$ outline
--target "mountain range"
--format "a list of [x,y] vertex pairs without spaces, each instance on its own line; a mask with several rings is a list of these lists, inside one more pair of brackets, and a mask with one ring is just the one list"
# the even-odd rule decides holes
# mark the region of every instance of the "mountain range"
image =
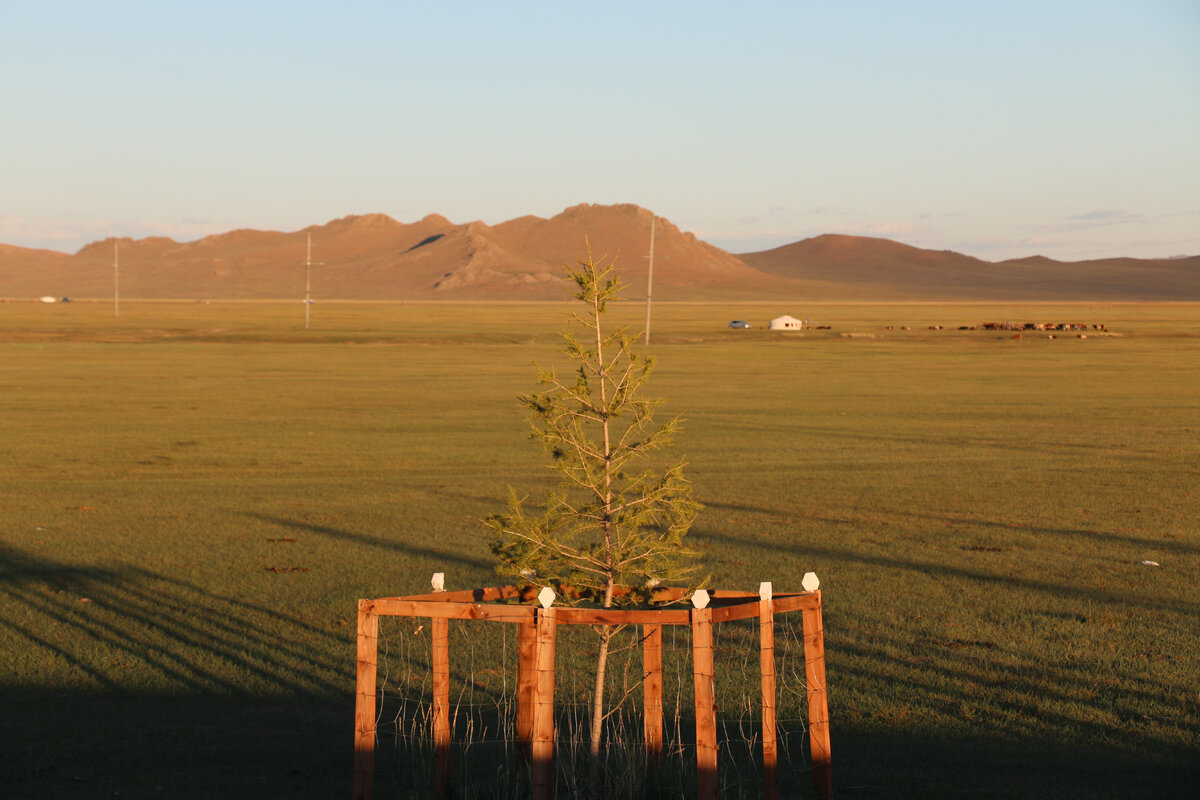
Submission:
[[[337,300],[560,300],[568,292],[562,265],[586,254],[589,243],[593,257],[616,260],[631,299],[645,298],[652,219],[654,226],[654,300],[964,301],[977,300],[1133,301],[1200,300],[1200,256],[1158,260],[1125,258],[1064,262],[1038,256],[992,263],[955,252],[926,250],[880,238],[826,234],[765,251],[734,255],[702,241],[646,209],[627,204],[609,206],[581,204],[548,219],[528,215],[492,226],[477,221],[458,225],[435,213],[408,225],[381,214],[349,216],[293,232],[238,230],[181,243],[165,237],[107,239],[89,244],[72,254],[0,244],[0,297],[112,297],[116,255],[121,297],[153,299],[279,299],[304,297],[307,271],[314,298]],[[311,236],[313,265],[306,271],[307,244]]]

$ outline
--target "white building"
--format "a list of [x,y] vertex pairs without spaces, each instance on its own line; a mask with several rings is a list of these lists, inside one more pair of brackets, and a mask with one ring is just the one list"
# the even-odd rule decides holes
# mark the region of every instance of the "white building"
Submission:
[[768,330],[791,330],[798,331],[803,329],[803,321],[788,315],[784,315],[769,321]]

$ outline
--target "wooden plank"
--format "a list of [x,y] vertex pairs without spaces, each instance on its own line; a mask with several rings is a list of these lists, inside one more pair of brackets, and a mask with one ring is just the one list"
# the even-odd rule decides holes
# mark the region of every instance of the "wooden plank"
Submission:
[[762,704],[762,742],[764,786],[764,800],[777,800],[778,796],[776,722],[776,679],[774,617],[773,600],[768,596],[759,599],[761,684]]
[[555,677],[555,657],[557,618],[557,609],[538,609],[536,645],[536,675],[531,744],[531,778],[532,800],[549,800],[553,796],[554,782],[554,767],[553,763],[555,726],[554,701]]
[[[531,603],[536,595],[532,587],[501,586],[467,590],[445,591],[397,597],[377,598],[373,601],[382,608],[391,603],[423,602],[477,604],[521,598]],[[756,613],[758,598],[756,594],[741,591],[719,590],[709,590],[711,606],[717,608],[745,606],[751,608],[751,617]],[[683,600],[691,594],[690,590],[668,587],[655,590],[654,598],[657,603],[677,602]],[[799,593],[780,593],[775,596],[775,601],[797,599],[803,603],[811,604],[815,602],[811,592]],[[579,593],[566,586],[559,586],[559,596],[577,599]],[[613,595],[619,597],[629,594],[630,587],[617,587]],[[663,610],[672,610],[667,606],[657,606]],[[800,607],[791,605],[788,610]],[[777,606],[777,612],[783,610]],[[418,614],[414,616],[429,616]]]
[[713,656],[712,610],[708,608],[696,608],[691,611],[692,644],[694,667],[694,698],[695,702],[698,798],[702,800],[718,800],[717,749],[717,735]]
[[[524,605],[493,605],[470,603],[416,600],[401,598],[379,598],[374,601],[377,615],[487,620],[512,623],[519,623],[533,615],[537,607]],[[596,609],[563,607],[555,609],[559,615],[558,624],[641,624],[690,625],[689,612],[685,609]]]
[[431,660],[433,700],[432,731],[434,746],[434,791],[436,797],[445,797],[449,789],[451,732],[450,727],[450,670],[448,620],[443,618],[433,618],[431,622],[432,656]]
[[647,758],[650,763],[656,763],[661,759],[663,750],[663,705],[662,640],[662,629],[660,625],[644,625],[643,630],[643,656],[644,736]]
[[593,609],[564,607],[557,609],[560,624],[583,624],[587,625],[604,624],[622,625],[629,624],[688,625],[690,621],[689,612],[685,609]]
[[530,764],[533,717],[533,710],[537,673],[536,667],[537,625],[533,617],[517,626],[518,635],[517,654],[518,665],[517,682],[517,735],[518,741],[517,752],[519,763]]
[[[534,614],[536,607],[529,605],[499,605],[437,600],[400,598],[379,598],[374,601],[378,615],[483,620],[518,623]],[[629,609],[602,609],[563,607],[556,610],[561,614],[558,623],[591,625],[602,624],[635,624],[690,625],[689,611],[682,608]],[[712,607],[713,621],[717,623],[754,617],[758,615],[757,600],[739,599],[738,604]],[[817,602],[811,594],[789,596],[781,595],[775,601],[776,613],[816,607]]]
[[808,702],[810,751],[813,768],[813,785],[818,796],[824,800],[833,795],[828,706],[826,691],[826,676],[824,655],[823,626],[819,592],[815,592],[817,603],[816,608],[805,608],[802,615]]
[[412,601],[400,598],[383,598],[375,600],[376,613],[380,615],[436,618],[492,620],[517,623],[533,615],[535,607],[518,605],[491,605],[471,603],[431,601]]
[[756,598],[753,603],[745,603],[734,606],[723,606],[710,607],[714,624],[718,624],[735,620],[750,619],[758,616],[758,602]]
[[[714,600],[710,606],[713,610],[713,623],[717,624],[730,621],[756,618],[759,614],[759,600],[758,596],[748,597],[739,596],[736,603],[722,604],[721,598]],[[796,595],[780,594],[773,598],[775,613],[783,613],[807,607],[815,607],[816,601],[809,595]]]
[[378,636],[378,617],[374,612],[373,603],[369,600],[358,600],[355,729],[354,781],[354,800],[370,800],[373,796],[373,775],[376,729],[376,691]]
[[796,610],[820,608],[820,601],[819,592],[790,595],[776,595],[773,601],[775,613],[784,613]]

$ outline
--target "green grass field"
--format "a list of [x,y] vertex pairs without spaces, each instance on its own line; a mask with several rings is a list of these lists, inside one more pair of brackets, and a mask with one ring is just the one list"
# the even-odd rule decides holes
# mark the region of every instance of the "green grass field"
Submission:
[[[1200,305],[1111,306],[861,305],[789,310],[832,327],[799,335],[762,331],[776,306],[663,304],[655,309],[652,348],[660,363],[649,390],[688,419],[679,446],[704,511],[692,535],[718,588],[796,590],[804,571],[819,573],[825,602],[835,784],[838,797],[1191,797],[1200,774]],[[533,363],[562,363],[555,336],[565,305],[316,304],[306,332],[301,304],[124,303],[116,320],[109,304],[0,304],[0,794],[15,798],[350,796],[356,599],[424,592],[432,572],[445,571],[449,589],[495,584],[480,517],[502,509],[507,488],[539,494],[553,481],[514,397],[534,387]],[[1103,322],[1114,336],[1022,335],[954,329],[1003,320]],[[640,329],[643,308],[618,306],[613,315]],[[724,327],[734,317],[754,322],[749,332]]]

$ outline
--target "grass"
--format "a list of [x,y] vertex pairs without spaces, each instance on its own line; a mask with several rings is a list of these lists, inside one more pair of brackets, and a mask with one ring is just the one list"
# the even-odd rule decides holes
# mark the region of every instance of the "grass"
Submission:
[[[820,574],[825,600],[835,783],[840,797],[1185,797],[1200,777],[1200,468],[1200,305],[1109,306],[863,305],[790,310],[834,327],[796,337],[761,330],[774,306],[663,304],[656,308],[652,343],[660,365],[649,389],[688,418],[679,448],[705,510],[693,534],[719,587],[754,589],[762,579],[793,590],[806,570]],[[561,306],[549,305],[317,304],[307,332],[299,304],[123,303],[119,320],[105,304],[0,304],[0,695],[0,785],[15,798],[340,796],[350,792],[355,599],[420,592],[436,570],[455,588],[495,583],[479,518],[502,508],[508,485],[537,494],[552,481],[513,398],[534,385],[532,362],[554,363]],[[1052,339],[954,329],[1000,319],[1102,322],[1120,336]],[[614,312],[636,327],[644,311],[631,304]],[[724,329],[736,317],[756,324],[749,332]]]

